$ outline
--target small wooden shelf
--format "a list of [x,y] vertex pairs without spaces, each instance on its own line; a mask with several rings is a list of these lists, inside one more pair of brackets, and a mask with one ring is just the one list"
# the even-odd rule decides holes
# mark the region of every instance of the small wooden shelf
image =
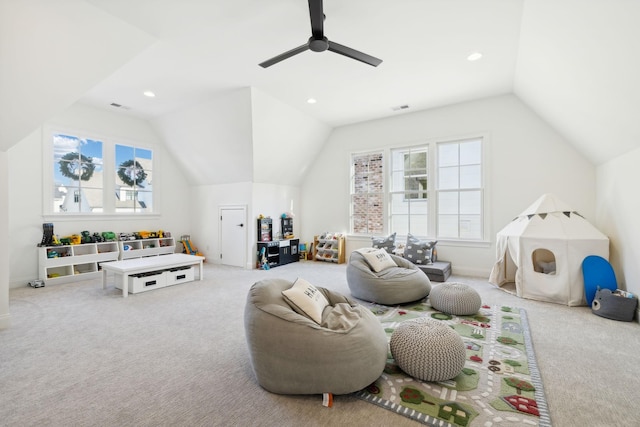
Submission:
[[325,234],[314,236],[313,255],[313,259],[317,261],[335,262],[336,263],[341,264],[345,262],[345,238],[342,234],[336,233],[325,233]]

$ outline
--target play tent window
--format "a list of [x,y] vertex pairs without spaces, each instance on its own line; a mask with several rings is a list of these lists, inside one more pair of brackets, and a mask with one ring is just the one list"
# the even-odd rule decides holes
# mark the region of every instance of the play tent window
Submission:
[[544,249],[535,249],[532,254],[532,258],[533,268],[535,272],[546,274],[556,274],[556,259],[554,255],[550,250]]

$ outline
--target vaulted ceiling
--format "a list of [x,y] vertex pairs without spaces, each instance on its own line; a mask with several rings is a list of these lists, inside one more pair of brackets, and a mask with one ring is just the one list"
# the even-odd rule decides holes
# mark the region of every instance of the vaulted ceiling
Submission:
[[[597,165],[640,146],[640,86],[637,81],[640,74],[640,28],[635,21],[640,14],[640,2],[629,0],[324,0],[325,35],[331,40],[383,59],[381,66],[373,67],[331,52],[304,52],[264,70],[258,63],[305,43],[311,34],[308,4],[303,0],[0,0],[0,150],[9,149],[50,117],[77,102],[153,120],[242,87],[254,87],[313,118],[332,127],[513,92]],[[466,56],[477,51],[483,54],[481,60],[470,62]],[[142,95],[147,89],[156,93],[155,99]],[[315,104],[307,104],[308,97],[317,99]]]

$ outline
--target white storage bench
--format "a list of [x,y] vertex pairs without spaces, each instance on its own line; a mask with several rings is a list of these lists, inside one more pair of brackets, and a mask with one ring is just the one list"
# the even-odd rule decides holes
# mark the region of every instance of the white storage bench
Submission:
[[122,290],[124,298],[129,293],[137,293],[168,286],[193,281],[195,277],[195,267],[199,266],[199,280],[203,280],[203,265],[204,257],[184,254],[171,254],[151,257],[131,259],[102,263],[102,281],[103,289],[106,289],[107,281],[107,274],[110,270],[114,275],[115,287]]

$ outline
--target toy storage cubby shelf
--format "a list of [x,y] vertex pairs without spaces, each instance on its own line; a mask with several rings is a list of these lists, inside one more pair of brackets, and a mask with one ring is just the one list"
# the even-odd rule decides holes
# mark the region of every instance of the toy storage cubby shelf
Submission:
[[120,253],[119,260],[123,260],[127,259],[161,255],[175,253],[175,240],[171,237],[167,237],[163,238],[155,238],[117,241]]
[[57,246],[39,247],[39,278],[44,279],[46,284],[52,284],[90,279],[100,277],[101,271],[100,264],[103,262],[162,255],[175,253],[175,240],[171,238],[151,238],[126,241],[117,241]]
[[345,237],[342,235],[336,235],[329,233],[318,236],[314,236],[313,256],[313,260],[332,262],[340,264],[345,262]]
[[119,259],[120,252],[118,246],[118,242],[101,242],[99,243],[89,243],[78,245],[72,245],[41,247],[39,249],[39,277],[44,280],[48,284],[90,279],[99,277],[100,271],[100,263],[110,261],[115,261]]

